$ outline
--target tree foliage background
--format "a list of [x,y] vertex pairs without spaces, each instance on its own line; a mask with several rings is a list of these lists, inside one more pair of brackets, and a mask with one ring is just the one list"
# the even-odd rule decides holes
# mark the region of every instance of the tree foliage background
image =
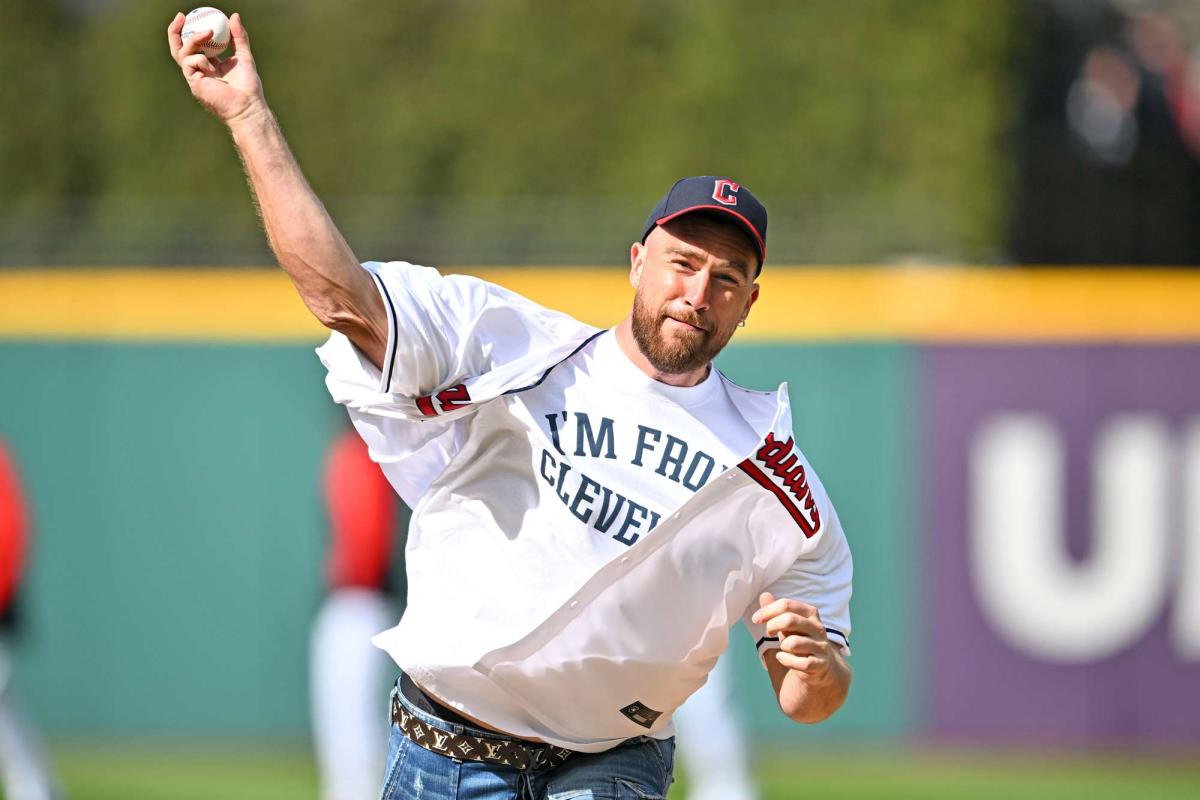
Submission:
[[[1023,4],[1015,0],[865,0],[776,3],[682,0],[551,3],[544,0],[246,1],[238,6],[246,22],[268,96],[301,164],[362,258],[402,258],[429,263],[621,263],[649,208],[676,178],[690,174],[727,173],[752,188],[771,209],[770,258],[779,262],[855,263],[909,257],[978,261],[1001,259],[1006,208],[1012,180],[1008,147]],[[237,159],[221,126],[194,103],[167,51],[164,30],[176,8],[156,0],[92,1],[6,0],[0,9],[0,261],[7,264],[257,264],[270,262]]]

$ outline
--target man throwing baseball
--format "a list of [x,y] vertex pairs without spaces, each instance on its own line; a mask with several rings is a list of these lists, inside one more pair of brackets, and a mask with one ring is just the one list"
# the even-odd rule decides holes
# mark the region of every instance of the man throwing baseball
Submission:
[[201,54],[204,35],[181,41],[182,14],[168,28],[169,45],[194,96],[229,128],[255,194],[272,249],[311,312],[334,333],[319,350],[332,397],[343,405],[391,484],[413,511],[407,546],[409,605],[399,625],[374,637],[402,669],[391,702],[392,734],[383,798],[455,799],[662,798],[667,792],[673,764],[672,712],[706,680],[739,618],[753,636],[783,712],[798,722],[820,722],[843,704],[849,685],[848,647],[851,558],[829,497],[793,439],[787,393],[747,391],[726,379],[711,363],[751,312],[766,251],[767,211],[748,190],[727,177],[705,176],[679,180],[656,206],[630,250],[631,313],[613,329],[599,331],[487,282],[399,262],[359,262],[302,175],[264,98],[245,27],[236,13],[230,22],[235,52],[222,62]]

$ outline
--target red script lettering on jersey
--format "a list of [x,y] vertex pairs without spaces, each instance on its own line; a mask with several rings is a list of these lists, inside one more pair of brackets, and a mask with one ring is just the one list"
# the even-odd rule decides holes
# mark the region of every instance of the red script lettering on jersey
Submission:
[[808,483],[806,473],[792,438],[782,441],[776,439],[772,433],[768,433],[762,447],[756,452],[754,460],[762,463],[782,485],[773,480],[749,458],[741,462],[739,467],[758,483],[775,494],[804,533],[807,539],[813,537],[820,529],[821,523],[820,514]]

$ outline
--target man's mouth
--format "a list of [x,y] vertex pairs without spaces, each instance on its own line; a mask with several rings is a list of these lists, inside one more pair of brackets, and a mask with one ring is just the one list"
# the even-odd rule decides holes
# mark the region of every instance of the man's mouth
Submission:
[[706,333],[708,329],[706,329],[696,322],[691,322],[679,319],[668,315],[665,319],[686,330]]

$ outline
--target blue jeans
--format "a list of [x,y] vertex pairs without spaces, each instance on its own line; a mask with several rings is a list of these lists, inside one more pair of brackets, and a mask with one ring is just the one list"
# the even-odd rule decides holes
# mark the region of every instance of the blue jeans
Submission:
[[[672,779],[674,755],[674,738],[662,740],[644,736],[633,738],[603,753],[577,755],[560,766],[522,771],[511,767],[455,759],[427,750],[408,739],[394,721],[391,726],[390,747],[382,800],[658,800],[665,798]],[[444,732],[500,739],[500,735],[475,727],[442,721],[413,706],[396,687],[391,693],[411,715]]]

